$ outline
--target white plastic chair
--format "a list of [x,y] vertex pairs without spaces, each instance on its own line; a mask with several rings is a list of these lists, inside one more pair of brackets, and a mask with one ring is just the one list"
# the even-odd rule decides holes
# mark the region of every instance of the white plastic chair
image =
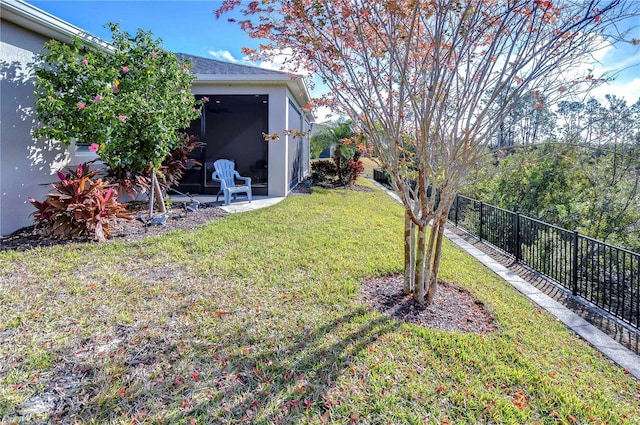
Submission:
[[[252,199],[251,182],[251,178],[240,176],[238,172],[236,171],[234,162],[226,159],[219,159],[213,163],[214,171],[212,174],[212,181],[220,183],[220,190],[216,196],[216,203],[220,194],[224,194],[224,205],[229,205],[231,201],[232,194],[235,201],[237,193],[245,193],[250,203]],[[239,180],[244,181],[244,184],[239,186],[235,184],[236,179]]]

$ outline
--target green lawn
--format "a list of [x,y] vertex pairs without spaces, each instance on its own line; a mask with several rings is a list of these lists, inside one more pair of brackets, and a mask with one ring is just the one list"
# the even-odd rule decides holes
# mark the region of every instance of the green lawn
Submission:
[[376,168],[381,168],[377,161],[377,160],[370,158],[366,157],[362,157],[361,160],[362,161],[365,168],[364,173],[367,177],[373,178],[373,170]]
[[480,423],[640,423],[640,384],[465,253],[447,242],[440,277],[466,287],[495,314],[498,332],[482,335],[438,331],[393,321],[366,307],[357,292],[364,277],[399,272],[402,266],[402,208],[383,193],[317,189],[310,196],[289,198],[270,208],[230,216],[189,232],[177,232],[139,242],[78,245],[0,254],[0,423],[49,423],[59,419],[64,423],[252,423],[331,424]]

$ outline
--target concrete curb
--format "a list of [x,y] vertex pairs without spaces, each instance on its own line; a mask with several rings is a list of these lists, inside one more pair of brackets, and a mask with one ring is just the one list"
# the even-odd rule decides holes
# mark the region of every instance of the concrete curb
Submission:
[[[616,364],[623,368],[636,379],[640,379],[640,357],[617,342],[578,315],[539,290],[516,274],[448,229],[445,229],[445,236],[450,240],[502,278],[524,295],[541,307],[552,314],[569,328]],[[377,182],[368,179],[398,202],[402,202],[396,194]]]

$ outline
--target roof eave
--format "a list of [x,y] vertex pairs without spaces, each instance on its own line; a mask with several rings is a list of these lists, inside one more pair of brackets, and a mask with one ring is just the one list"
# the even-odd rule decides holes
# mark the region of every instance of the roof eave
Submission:
[[297,78],[288,76],[285,74],[280,75],[278,74],[196,74],[197,78],[197,82],[234,83],[240,82],[243,83],[249,83],[253,82],[258,83],[280,83],[297,80]]
[[[304,106],[310,102],[310,97],[308,89],[304,79],[300,76],[289,76],[285,74],[280,75],[276,74],[196,74],[197,79],[194,83],[236,84],[251,85],[286,85],[290,91],[296,98],[300,106]],[[305,109],[305,114],[312,122],[314,117],[311,111]]]
[[68,44],[74,36],[82,39],[88,44],[102,48],[108,48],[109,44],[105,41],[63,20],[21,0],[2,0],[0,7],[2,11],[1,15],[3,19],[42,35]]

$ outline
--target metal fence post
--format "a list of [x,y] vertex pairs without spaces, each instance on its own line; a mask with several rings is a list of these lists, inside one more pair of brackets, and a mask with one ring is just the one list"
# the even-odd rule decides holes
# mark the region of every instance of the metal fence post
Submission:
[[520,262],[521,258],[521,254],[520,233],[520,212],[516,210],[515,214],[514,233],[514,245],[515,243],[514,252],[516,262]]
[[459,196],[460,195],[456,194],[455,199],[454,219],[455,226],[457,227],[458,225],[458,214],[459,200]]
[[479,212],[479,237],[481,242],[483,238],[482,236],[483,234],[482,228],[483,230],[483,203],[484,202],[480,201]]
[[578,230],[573,232],[572,249],[572,268],[571,272],[572,286],[572,293],[574,296],[578,294],[578,256],[579,234]]

